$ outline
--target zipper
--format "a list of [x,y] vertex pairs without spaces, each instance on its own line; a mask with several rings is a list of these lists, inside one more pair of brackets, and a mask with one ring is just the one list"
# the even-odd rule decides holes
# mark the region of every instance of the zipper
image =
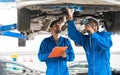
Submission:
[[94,65],[95,59],[94,61],[95,55],[95,49],[94,49],[91,37],[90,35],[90,47],[93,53],[92,58],[93,70],[93,75],[95,75],[95,63]]
[[[60,75],[60,64],[59,66],[60,63],[58,58],[58,75]],[[57,47],[58,45],[59,47],[58,42],[60,41],[55,41]]]
[[92,48],[91,43],[91,35],[90,38],[90,48]]
[[58,60],[58,75],[60,75],[60,70],[59,59]]

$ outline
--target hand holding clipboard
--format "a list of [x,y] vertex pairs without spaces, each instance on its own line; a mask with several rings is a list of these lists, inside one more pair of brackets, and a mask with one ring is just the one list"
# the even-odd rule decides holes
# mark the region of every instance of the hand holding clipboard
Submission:
[[63,54],[68,47],[67,46],[63,46],[61,47],[57,47],[53,48],[53,49],[48,58],[59,57],[62,55],[63,55]]

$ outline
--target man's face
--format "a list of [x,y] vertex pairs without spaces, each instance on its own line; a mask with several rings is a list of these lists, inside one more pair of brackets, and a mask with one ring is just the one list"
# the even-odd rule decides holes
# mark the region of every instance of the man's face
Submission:
[[57,34],[60,33],[61,33],[61,29],[62,25],[58,23],[54,25],[53,25],[52,29],[51,27],[52,32]]
[[96,33],[98,30],[98,25],[95,21],[91,20],[90,19],[90,23],[87,23],[88,26],[89,24]]

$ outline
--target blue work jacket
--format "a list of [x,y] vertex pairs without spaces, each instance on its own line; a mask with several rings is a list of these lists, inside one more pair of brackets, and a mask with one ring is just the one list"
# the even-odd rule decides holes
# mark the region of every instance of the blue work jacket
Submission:
[[110,48],[112,45],[111,37],[111,33],[109,32],[94,32],[93,34],[85,35],[81,34],[76,28],[74,22],[75,21],[69,21],[68,24],[68,36],[76,43],[82,46],[83,46],[83,47],[85,51],[88,63],[88,75],[111,75],[110,64]]
[[[73,61],[74,59],[74,53],[73,49],[71,45],[71,42],[67,39],[61,36],[59,39],[58,43],[56,44],[55,40],[54,40],[53,36],[51,36],[49,37],[44,39],[41,44],[39,49],[38,56],[39,60],[46,63],[47,68],[46,73],[46,75],[69,75],[67,64],[67,61]],[[66,58],[64,58],[60,57],[48,58],[49,54],[50,54],[54,47],[56,47],[57,46],[67,46],[68,47],[66,51]]]

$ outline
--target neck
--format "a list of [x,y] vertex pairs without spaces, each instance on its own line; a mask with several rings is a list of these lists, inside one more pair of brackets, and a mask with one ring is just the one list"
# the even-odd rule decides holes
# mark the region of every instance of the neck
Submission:
[[53,34],[53,36],[56,42],[57,40],[58,42],[60,35],[60,34]]

